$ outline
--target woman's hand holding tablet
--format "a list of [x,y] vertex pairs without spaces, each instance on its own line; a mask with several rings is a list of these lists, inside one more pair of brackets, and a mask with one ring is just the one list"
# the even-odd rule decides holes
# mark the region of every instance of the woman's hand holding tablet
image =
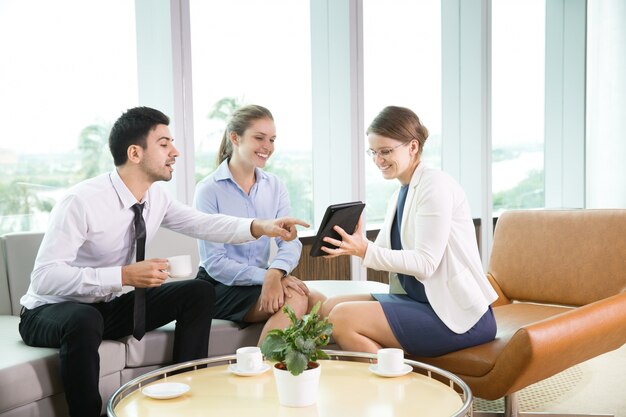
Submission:
[[366,204],[359,201],[347,203],[330,205],[326,211],[319,228],[309,256],[325,256],[330,255],[321,248],[323,247],[337,250],[336,246],[324,240],[324,238],[330,238],[341,242],[341,236],[333,227],[337,225],[343,229],[346,233],[350,234],[354,233],[362,212]]

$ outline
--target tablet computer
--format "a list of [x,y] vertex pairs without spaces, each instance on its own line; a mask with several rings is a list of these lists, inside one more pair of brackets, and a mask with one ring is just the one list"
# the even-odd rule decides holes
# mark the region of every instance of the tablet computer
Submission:
[[330,205],[326,210],[311,249],[310,256],[324,256],[328,254],[321,249],[322,245],[331,248],[336,248],[335,246],[323,241],[323,238],[327,236],[341,241],[340,235],[332,228],[337,224],[349,234],[353,234],[365,205],[360,201]]

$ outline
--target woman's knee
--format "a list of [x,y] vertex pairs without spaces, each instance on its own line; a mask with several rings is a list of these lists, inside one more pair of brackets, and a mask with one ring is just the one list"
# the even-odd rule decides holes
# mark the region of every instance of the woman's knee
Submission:
[[341,303],[334,306],[329,313],[328,316],[329,321],[333,324],[333,334],[337,335],[341,335],[347,331],[351,328],[350,324],[355,318],[351,311],[350,306],[345,303]]
[[335,306],[335,304],[331,304],[327,301],[323,303],[322,303],[319,313],[322,317],[329,317],[330,313],[333,309]]
[[320,303],[320,309],[318,312],[320,315],[322,312],[323,306],[327,298],[325,295],[315,290],[311,290],[309,293],[308,298],[308,308],[309,310],[314,307],[317,303]]
[[289,305],[294,311],[297,317],[300,317],[308,312],[309,308],[309,301],[307,295],[302,295],[297,293],[293,293],[291,297],[285,297],[285,303]]

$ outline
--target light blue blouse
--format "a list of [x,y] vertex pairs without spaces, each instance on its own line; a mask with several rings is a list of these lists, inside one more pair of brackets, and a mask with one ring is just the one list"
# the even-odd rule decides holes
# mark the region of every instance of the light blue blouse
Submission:
[[[238,217],[268,219],[289,216],[291,212],[289,197],[286,187],[279,178],[256,167],[256,181],[247,195],[234,180],[228,166],[227,161],[223,161],[215,171],[197,184],[194,199],[194,206],[202,212],[227,214]],[[200,264],[212,278],[227,285],[262,285],[267,268],[277,268],[289,273],[297,266],[303,246],[298,239],[287,243],[276,237],[278,252],[270,263],[270,238],[264,236],[255,241],[237,245],[198,240],[200,259]]]

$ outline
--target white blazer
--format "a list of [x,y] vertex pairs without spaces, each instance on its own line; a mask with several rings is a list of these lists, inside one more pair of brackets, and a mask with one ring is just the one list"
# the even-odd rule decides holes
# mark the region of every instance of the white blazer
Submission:
[[427,297],[436,314],[454,333],[465,333],[480,319],[497,295],[484,274],[476,241],[475,230],[466,196],[461,187],[447,173],[426,167],[421,162],[413,174],[407,194],[400,234],[403,250],[392,250],[390,237],[392,222],[395,216],[398,192],[394,194],[387,211],[384,223],[375,243],[369,242],[362,265],[369,268],[414,276],[423,283]]

